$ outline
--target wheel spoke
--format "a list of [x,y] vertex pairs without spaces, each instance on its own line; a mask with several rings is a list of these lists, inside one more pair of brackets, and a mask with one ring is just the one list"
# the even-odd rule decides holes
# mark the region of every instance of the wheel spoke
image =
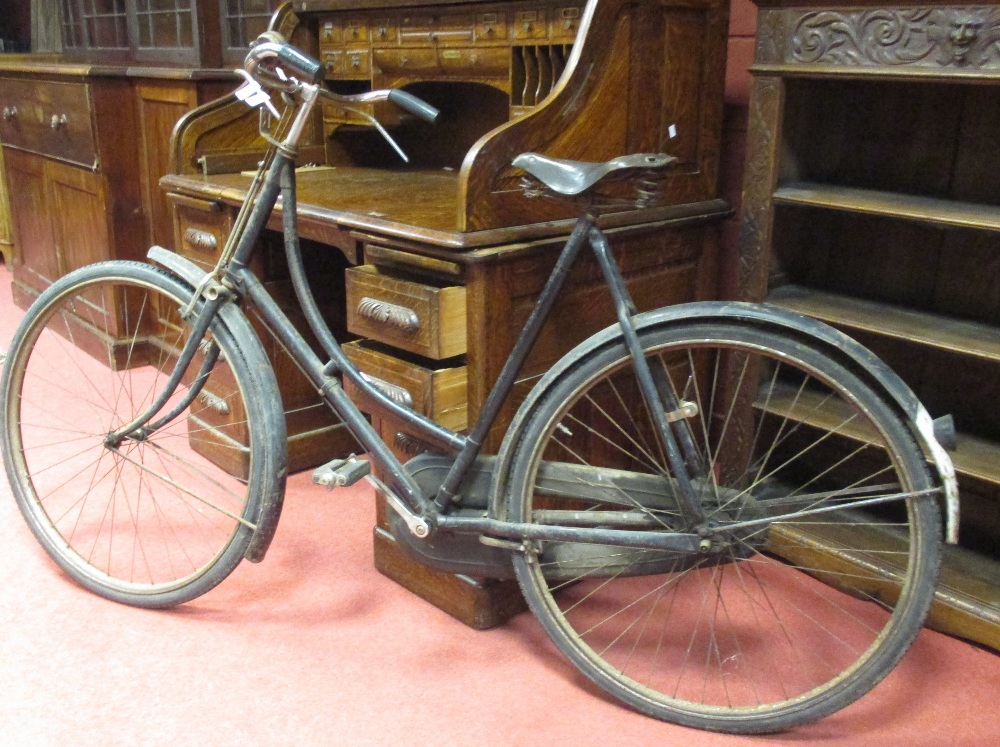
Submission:
[[[708,468],[694,482],[712,526],[704,528],[700,552],[638,551],[573,542],[542,543],[533,557],[514,557],[523,591],[557,645],[598,684],[637,709],[661,718],[722,731],[766,732],[813,720],[853,701],[880,679],[916,634],[933,594],[940,519],[921,451],[893,410],[856,377],[804,341],[780,333],[721,321],[643,328],[639,341],[677,400],[696,403],[697,414],[682,421],[696,449],[696,465]],[[663,507],[674,504],[675,482],[654,447],[652,423],[635,387],[631,361],[623,344],[583,353],[535,397],[523,425],[509,489],[511,519],[566,526],[640,526],[651,532],[678,531],[680,526]]]
[[[11,454],[17,503],[49,554],[77,581],[103,596],[141,606],[167,606],[190,600],[216,585],[240,561],[254,531],[265,484],[273,484],[274,475],[255,475],[252,449],[264,410],[253,403],[274,397],[247,397],[248,387],[258,387],[230,330],[217,322],[208,335],[223,351],[204,384],[214,403],[226,403],[230,416],[196,400],[155,432],[112,443],[109,434],[139,416],[157,397],[177,360],[170,352],[179,348],[190,328],[176,313],[188,300],[182,287],[155,268],[126,261],[87,266],[57,282],[31,307],[12,343],[4,374],[12,383],[7,394],[3,447]],[[164,407],[174,408],[185,399],[190,380],[201,364],[196,361]]]

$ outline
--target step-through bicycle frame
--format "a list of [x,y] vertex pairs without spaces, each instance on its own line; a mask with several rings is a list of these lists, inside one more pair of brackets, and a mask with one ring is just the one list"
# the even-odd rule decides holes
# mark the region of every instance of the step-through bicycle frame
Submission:
[[[585,210],[576,222],[531,313],[468,435],[458,434],[395,402],[369,382],[344,354],[318,309],[302,265],[296,216],[295,144],[323,90],[319,84],[299,84],[300,100],[292,120],[281,143],[272,139],[269,153],[261,165],[263,178],[249,216],[242,224],[238,219],[231,258],[223,260],[196,290],[206,301],[190,322],[195,330],[206,329],[220,306],[232,296],[250,299],[269,332],[277,338],[375,463],[385,468],[397,493],[385,497],[402,501],[395,510],[411,513],[413,533],[422,537],[439,528],[516,540],[579,541],[650,549],[695,550],[701,538],[696,532],[706,519],[690,476],[698,474],[697,457],[686,424],[670,415],[680,408],[662,371],[653,371],[645,360],[631,319],[637,312],[603,233],[597,226],[597,210]],[[585,243],[592,248],[614,302],[619,326],[635,363],[642,395],[653,416],[658,436],[664,448],[688,532],[657,533],[629,530],[512,523],[495,519],[448,516],[460,483],[477,456],[573,265]],[[393,414],[441,450],[454,454],[454,462],[436,496],[426,496],[344,390],[339,377],[344,377],[380,410]],[[321,360],[249,269],[250,259],[280,194],[286,256],[297,299],[329,362]],[[156,406],[114,435],[119,438],[141,430],[157,412]],[[177,382],[194,357],[195,346],[189,343],[179,354],[174,378]],[[173,392],[174,382],[160,398],[164,401]]]

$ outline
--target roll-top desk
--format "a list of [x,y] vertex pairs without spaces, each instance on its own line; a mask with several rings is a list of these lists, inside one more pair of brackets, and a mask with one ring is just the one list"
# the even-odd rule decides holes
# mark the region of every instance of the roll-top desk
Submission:
[[[729,209],[716,195],[728,17],[726,3],[715,0],[612,0],[528,2],[371,2],[363,10],[335,0],[297,1],[299,43],[325,62],[329,86],[344,93],[403,86],[443,110],[433,129],[385,106],[374,111],[412,158],[406,168],[357,114],[326,105],[300,155],[298,202],[301,232],[334,332],[348,339],[351,358],[393,396],[459,431],[475,419],[572,225],[572,209],[550,200],[524,198],[510,160],[523,151],[537,151],[563,158],[597,161],[632,152],[669,152],[680,159],[666,180],[665,199],[659,207],[610,213],[603,218],[628,283],[640,309],[715,296],[715,229]],[[172,142],[173,173],[161,181],[174,206],[175,249],[209,266],[227,231],[260,154],[256,114],[229,96],[197,109],[178,122]],[[525,366],[524,379],[491,434],[487,448],[496,448],[514,410],[534,379],[570,347],[615,319],[596,266],[582,262]],[[505,584],[439,574],[408,561],[383,529],[376,527],[376,563],[381,570],[476,628],[494,625],[516,607]],[[315,404],[308,387],[287,384],[283,395],[289,415],[290,457],[302,469],[352,449],[354,443]],[[277,235],[265,237],[258,271],[279,295],[286,291]],[[385,440],[405,456],[424,447],[395,422],[376,421]],[[280,352],[273,351],[278,370],[286,370]]]

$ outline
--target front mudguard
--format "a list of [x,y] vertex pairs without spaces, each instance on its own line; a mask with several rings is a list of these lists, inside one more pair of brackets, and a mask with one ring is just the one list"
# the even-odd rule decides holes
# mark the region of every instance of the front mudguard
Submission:
[[[637,315],[633,320],[637,331],[686,323],[721,321],[783,332],[809,343],[860,378],[893,407],[907,426],[933,468],[942,487],[946,511],[946,541],[953,544],[958,542],[959,506],[957,479],[952,461],[935,436],[932,418],[905,382],[879,358],[855,340],[823,322],[770,305],[735,302],[696,302],[662,308]],[[490,500],[491,516],[506,519],[507,477],[528,415],[537,401],[552,384],[567,373],[571,361],[580,356],[591,356],[604,347],[615,344],[620,335],[620,328],[615,324],[590,337],[561,359],[539,382],[519,409],[500,447]]]
[[[263,559],[276,531],[282,508],[287,474],[287,441],[285,417],[276,378],[260,341],[244,314],[234,304],[224,303],[219,308],[219,317],[233,335],[244,355],[249,373],[260,397],[265,420],[270,422],[269,430],[273,435],[273,441],[262,455],[257,453],[256,457],[271,462],[260,470],[260,474],[270,478],[270,484],[262,485],[263,497],[256,515],[247,518],[256,528],[244,556],[250,562],[259,562]],[[169,250],[154,245],[146,254],[150,260],[170,271],[194,291],[206,276],[205,271],[189,260]]]

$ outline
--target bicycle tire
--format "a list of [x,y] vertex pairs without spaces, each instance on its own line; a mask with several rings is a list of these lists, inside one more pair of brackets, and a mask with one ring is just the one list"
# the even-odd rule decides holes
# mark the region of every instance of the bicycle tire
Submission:
[[[764,733],[785,730],[830,715],[868,692],[896,665],[919,631],[932,600],[941,551],[941,521],[925,459],[900,415],[862,380],[805,340],[780,330],[725,321],[686,322],[647,327],[639,336],[650,365],[667,373],[678,402],[696,403],[697,414],[685,418],[707,476],[695,484],[707,514],[722,527],[755,518],[764,521],[701,554],[537,542],[514,554],[515,571],[527,602],[557,647],[590,679],[627,705],[659,719],[717,732]],[[528,399],[506,489],[507,519],[516,522],[554,521],[557,511],[594,512],[589,523],[617,527],[627,518],[653,531],[676,531],[683,525],[664,458],[637,388],[631,360],[619,334],[595,348],[584,344]],[[848,507],[817,515],[799,512],[845,499],[849,490],[873,498],[902,491],[910,497],[875,508]],[[552,474],[577,483],[553,486]]]
[[[0,383],[3,459],[20,511],[45,551],[72,579],[101,596],[138,607],[161,608],[187,602],[210,590],[232,572],[244,556],[268,494],[283,487],[283,418],[276,430],[274,376],[247,321],[233,330],[217,316],[202,342],[222,351],[197,397],[179,415],[155,432],[109,444],[107,434],[141,414],[161,389],[189,329],[178,313],[191,299],[191,290],[163,270],[137,262],[115,261],[86,266],[54,282],[29,309],[14,336]],[[163,413],[178,404],[188,392],[205,352],[202,348]]]

